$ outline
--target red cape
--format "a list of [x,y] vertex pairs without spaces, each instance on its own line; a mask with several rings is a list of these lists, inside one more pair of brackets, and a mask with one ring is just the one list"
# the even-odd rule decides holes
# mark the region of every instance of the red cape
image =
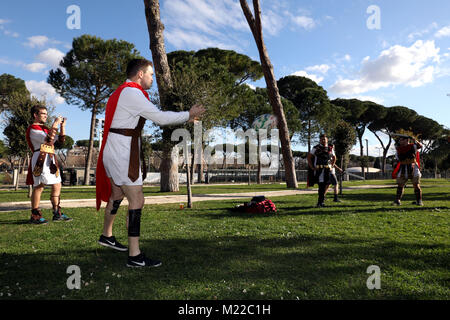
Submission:
[[104,131],[102,143],[97,163],[96,174],[96,206],[97,212],[100,208],[102,201],[108,202],[111,195],[111,183],[106,173],[103,163],[103,151],[107,141],[108,135],[114,115],[120,95],[123,89],[127,87],[132,87],[140,89],[148,100],[150,95],[138,84],[133,82],[125,82],[115,90],[108,100],[106,108],[105,116]]
[[[26,140],[29,147],[31,151],[32,154],[31,158],[32,157],[34,152],[34,148],[31,142],[30,133],[31,129],[44,131],[47,135],[49,133],[49,129],[45,126],[41,125],[33,124],[27,128],[26,135]],[[31,164],[32,160],[30,159],[27,176],[26,180],[26,184],[28,185],[32,185],[34,184],[34,180],[32,174],[32,168]]]
[[[392,178],[395,179],[397,178],[397,175],[401,165],[400,161],[399,161],[396,166],[396,167],[392,173]],[[412,145],[410,144],[408,145],[403,147],[399,147],[397,148],[397,152],[406,152]],[[420,159],[420,154],[418,150],[416,153],[416,161],[419,168],[419,169],[421,168]]]

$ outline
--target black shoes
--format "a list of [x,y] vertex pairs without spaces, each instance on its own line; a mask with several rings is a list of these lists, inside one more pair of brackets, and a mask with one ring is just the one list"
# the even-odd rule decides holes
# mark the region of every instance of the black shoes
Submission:
[[[138,255],[133,257],[129,256],[127,262],[126,266],[135,268],[146,267],[158,267],[162,265],[162,261],[154,260],[147,258],[142,252]],[[125,246],[124,246],[117,241],[114,236],[108,237],[101,235],[98,243],[103,246],[111,248],[123,252],[129,249]]]
[[114,236],[108,237],[101,235],[98,241],[99,244],[103,246],[111,248],[123,252],[128,250],[128,248],[117,241]]
[[29,221],[30,224],[40,225],[44,224],[48,224],[48,221],[46,220],[42,217],[36,217],[32,216]]
[[132,257],[129,256],[128,259],[126,266],[129,267],[139,268],[142,267],[158,267],[162,265],[162,262],[157,260],[153,260],[148,258],[142,253],[141,252],[138,256]]
[[318,203],[316,206],[316,208],[326,207],[327,206],[323,203]]
[[49,223],[49,222],[42,217],[42,212],[38,209],[32,209],[31,212],[31,217],[29,221],[30,224],[40,225]]
[[73,219],[69,217],[64,214],[60,213],[62,214],[57,215],[59,214],[54,214],[53,217],[52,221],[57,222],[64,221],[69,222],[67,221],[72,221]]

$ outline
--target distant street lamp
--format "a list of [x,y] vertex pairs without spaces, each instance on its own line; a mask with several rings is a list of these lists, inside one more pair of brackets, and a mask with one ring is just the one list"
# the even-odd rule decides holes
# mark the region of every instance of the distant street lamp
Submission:
[[369,156],[368,143],[368,139],[365,139],[366,143],[366,147],[367,161],[367,173],[369,173]]

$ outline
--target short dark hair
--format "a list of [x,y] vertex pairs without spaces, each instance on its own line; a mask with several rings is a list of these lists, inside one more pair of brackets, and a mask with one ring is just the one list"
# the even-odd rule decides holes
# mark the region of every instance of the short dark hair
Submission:
[[46,110],[47,112],[47,108],[46,107],[42,105],[36,104],[37,105],[33,105],[30,111],[32,117],[33,119],[35,114],[40,112],[40,110]]
[[324,137],[327,138],[328,138],[326,134],[324,133],[322,133],[319,137],[320,139]]
[[132,77],[136,76],[139,71],[149,66],[153,67],[153,63],[151,61],[144,59],[133,59],[128,63],[126,73],[128,79],[132,78]]

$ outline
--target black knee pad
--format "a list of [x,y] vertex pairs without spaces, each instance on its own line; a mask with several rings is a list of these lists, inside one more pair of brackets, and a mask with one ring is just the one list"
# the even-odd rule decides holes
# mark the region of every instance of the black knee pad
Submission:
[[133,210],[129,210],[129,214],[128,219],[129,217],[128,230],[128,236],[131,237],[139,237],[140,235],[141,210],[143,209],[137,209]]
[[123,199],[119,199],[121,200],[114,200],[113,203],[113,208],[112,208],[110,213],[111,215],[115,215],[117,212]]

